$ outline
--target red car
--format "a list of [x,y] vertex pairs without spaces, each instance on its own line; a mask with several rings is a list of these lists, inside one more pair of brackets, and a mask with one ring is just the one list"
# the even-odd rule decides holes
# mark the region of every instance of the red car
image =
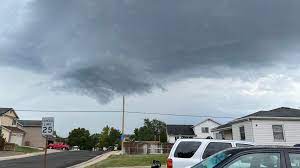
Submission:
[[50,149],[67,150],[69,150],[69,145],[61,143],[58,143],[54,144],[49,144],[48,147]]

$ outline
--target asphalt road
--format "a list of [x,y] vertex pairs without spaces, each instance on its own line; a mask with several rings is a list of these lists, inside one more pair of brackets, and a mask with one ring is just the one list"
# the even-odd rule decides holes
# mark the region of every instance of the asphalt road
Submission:
[[[88,160],[94,157],[103,153],[103,152],[99,151],[95,152],[89,151],[64,151],[66,152],[52,153],[48,155],[47,156],[47,168],[63,168],[75,165]],[[36,156],[18,159],[0,161],[0,168],[43,168],[43,155],[39,155],[41,156]]]

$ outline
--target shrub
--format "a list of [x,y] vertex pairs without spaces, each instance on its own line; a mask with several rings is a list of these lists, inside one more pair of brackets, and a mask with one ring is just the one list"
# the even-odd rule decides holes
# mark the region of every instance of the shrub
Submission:
[[0,150],[1,152],[4,148],[5,144],[5,138],[3,138],[3,134],[1,132],[0,135]]

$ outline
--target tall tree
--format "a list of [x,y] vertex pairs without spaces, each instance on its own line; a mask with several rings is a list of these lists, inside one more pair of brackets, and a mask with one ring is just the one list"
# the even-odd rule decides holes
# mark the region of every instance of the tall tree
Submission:
[[90,136],[91,144],[92,147],[98,147],[99,145],[100,138],[100,134],[98,133],[94,133],[96,134],[93,134]]
[[100,133],[99,147],[103,148],[104,147],[114,146],[117,145],[119,146],[120,144],[121,132],[113,127],[112,127],[107,126],[103,128],[101,134]]
[[69,145],[74,146],[80,146],[78,147],[82,150],[89,150],[93,147],[91,143],[90,135],[89,131],[84,128],[76,128],[78,129],[74,129],[69,133],[68,140]]
[[155,119],[151,120],[147,119],[144,119],[144,126],[143,126],[134,130],[134,135],[130,138],[137,141],[156,141],[165,142],[167,141],[166,128],[166,124],[162,121]]

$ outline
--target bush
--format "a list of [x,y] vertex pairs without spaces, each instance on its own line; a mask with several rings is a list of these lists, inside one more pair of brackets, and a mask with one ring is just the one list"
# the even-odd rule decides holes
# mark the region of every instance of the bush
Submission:
[[5,138],[3,138],[3,136],[0,132],[0,150],[1,152],[4,148],[5,144]]

